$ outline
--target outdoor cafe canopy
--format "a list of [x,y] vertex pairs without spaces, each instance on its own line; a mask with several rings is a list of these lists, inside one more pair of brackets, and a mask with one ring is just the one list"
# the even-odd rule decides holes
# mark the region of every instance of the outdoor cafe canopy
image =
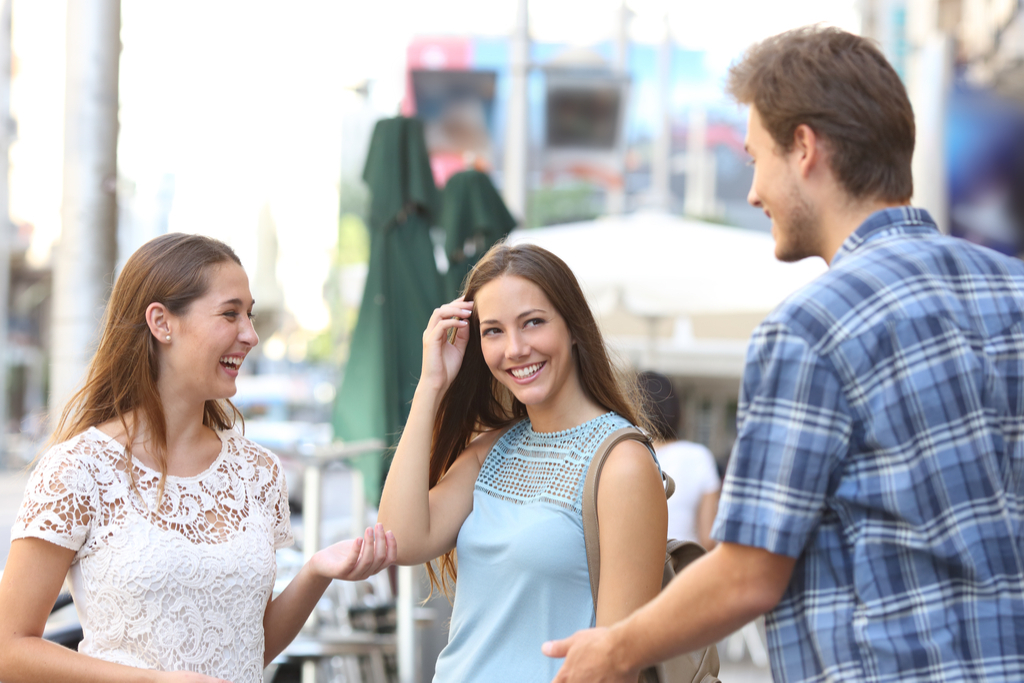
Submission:
[[531,230],[515,230],[510,236],[511,243],[534,243],[560,256],[576,274],[596,314],[605,313],[620,305],[634,315],[648,317],[674,317],[701,314],[767,313],[790,294],[825,271],[827,265],[818,257],[791,264],[779,262],[774,256],[774,242],[770,234],[693,220],[656,212],[641,212],[633,214]]

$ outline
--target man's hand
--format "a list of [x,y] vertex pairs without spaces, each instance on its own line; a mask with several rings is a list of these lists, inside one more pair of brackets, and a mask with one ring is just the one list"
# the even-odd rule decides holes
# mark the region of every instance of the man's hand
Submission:
[[610,627],[580,631],[564,640],[545,643],[541,650],[546,656],[566,659],[555,683],[636,683],[641,667],[702,648],[723,638],[777,605],[790,581],[797,560],[758,548],[723,542],[710,552],[693,562],[654,599],[625,619]]
[[565,663],[552,683],[634,683],[638,680],[639,670],[626,670],[621,663],[614,661],[609,628],[594,628],[577,632],[569,638],[544,643],[541,650],[546,656],[554,658],[565,658]]

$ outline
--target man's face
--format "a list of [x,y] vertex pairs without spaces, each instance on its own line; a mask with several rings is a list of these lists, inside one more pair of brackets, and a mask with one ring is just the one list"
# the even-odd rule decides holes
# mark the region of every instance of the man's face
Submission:
[[755,171],[747,203],[762,209],[772,222],[771,229],[776,244],[775,255],[779,260],[787,262],[798,261],[809,256],[820,255],[818,218],[817,213],[802,189],[798,168],[800,151],[796,147],[793,151],[785,152],[778,147],[771,135],[763,126],[757,109],[751,105],[745,147],[750,155]]

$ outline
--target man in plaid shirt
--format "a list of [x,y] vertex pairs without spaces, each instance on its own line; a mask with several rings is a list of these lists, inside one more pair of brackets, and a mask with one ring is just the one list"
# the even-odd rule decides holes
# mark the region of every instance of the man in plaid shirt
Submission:
[[747,145],[756,168],[749,201],[770,215],[777,257],[787,261],[820,255],[831,270],[781,304],[753,333],[742,385],[738,432],[713,533],[721,545],[682,573],[657,599],[610,629],[595,629],[543,646],[547,655],[568,657],[556,681],[633,681],[642,666],[716,641],[765,611],[775,681],[1024,681],[1024,263],[939,233],[926,211],[907,206],[912,193],[913,113],[900,79],[871,43],[836,29],[808,28],[781,34],[754,46],[730,72],[730,92],[751,107]]

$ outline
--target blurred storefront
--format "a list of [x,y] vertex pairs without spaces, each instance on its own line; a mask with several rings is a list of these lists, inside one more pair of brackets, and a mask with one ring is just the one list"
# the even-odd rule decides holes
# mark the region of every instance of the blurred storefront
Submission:
[[[743,146],[746,115],[720,91],[724,67],[711,63],[704,52],[686,49],[669,41],[665,44],[634,43],[624,47],[611,40],[584,47],[540,41],[531,41],[527,85],[527,211],[522,224],[531,227],[591,219],[607,213],[618,214],[652,207],[767,232],[769,225],[762,213],[748,206],[745,200],[752,173]],[[506,37],[464,36],[419,36],[407,47],[407,84],[402,113],[424,118],[428,128],[460,130],[463,140],[479,140],[483,130],[489,139],[474,146],[451,147],[442,135],[427,135],[438,186],[452,174],[467,167],[489,171],[497,185],[504,189],[509,126],[512,115],[512,40]]]
[[918,134],[914,163],[915,181],[914,203],[928,208],[950,233],[1018,257],[1024,254],[1024,10],[1017,0],[865,0],[862,4],[863,34],[876,39],[907,85],[917,118]]

